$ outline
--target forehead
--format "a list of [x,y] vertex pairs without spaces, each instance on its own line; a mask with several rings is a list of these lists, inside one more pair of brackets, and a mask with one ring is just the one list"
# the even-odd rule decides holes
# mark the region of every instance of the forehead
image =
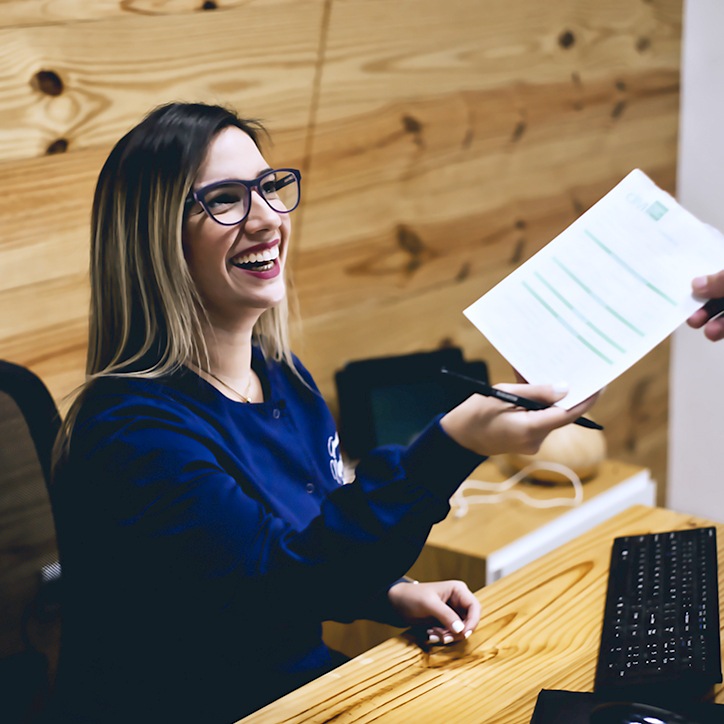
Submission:
[[209,146],[206,156],[197,174],[196,185],[201,185],[228,178],[254,179],[267,168],[268,164],[250,136],[237,127],[227,127],[218,133]]

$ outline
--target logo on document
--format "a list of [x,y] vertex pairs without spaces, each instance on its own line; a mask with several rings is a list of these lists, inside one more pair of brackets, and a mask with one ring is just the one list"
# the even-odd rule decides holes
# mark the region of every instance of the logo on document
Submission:
[[656,201],[648,206],[647,211],[648,215],[656,221],[660,220],[668,211],[667,207],[661,203]]

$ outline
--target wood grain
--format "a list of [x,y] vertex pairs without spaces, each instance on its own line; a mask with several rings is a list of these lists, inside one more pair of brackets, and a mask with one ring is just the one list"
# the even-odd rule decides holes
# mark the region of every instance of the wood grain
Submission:
[[[303,210],[296,218],[295,278],[304,321],[298,348],[333,407],[335,403],[333,373],[351,359],[431,349],[452,344],[461,346],[469,357],[489,360],[496,380],[511,378],[507,366],[463,317],[462,310],[552,239],[634,167],[641,167],[665,189],[675,190],[679,89],[680,2],[599,5],[513,2],[504,4],[453,2],[443,5],[425,2],[384,4],[385,23],[370,22],[383,14],[383,3],[351,1],[333,4]],[[643,361],[609,392],[596,414],[610,427],[623,411],[627,429],[617,426],[609,445],[613,456],[649,467],[663,485],[666,476],[667,346],[658,356]],[[647,410],[643,415],[627,405],[633,387]],[[361,42],[355,29],[367,22],[370,28]]]
[[[202,100],[231,104],[245,114],[267,118],[271,129],[300,128],[302,142],[307,128],[313,73],[318,53],[321,0],[292,0],[274,4],[274,13],[256,4],[216,13],[211,12],[170,15],[127,15],[117,18],[0,30],[0,101],[4,123],[0,127],[0,161],[38,156],[55,151],[111,145],[155,105],[171,100]],[[282,51],[268,45],[273,38],[284,38]]]
[[[466,642],[448,647],[421,648],[409,635],[392,639],[242,720],[248,724],[340,721],[359,722],[448,721],[463,724],[528,724],[540,689],[592,690],[612,538],[618,535],[636,534],[707,525],[707,521],[661,509],[635,506],[533,563],[478,592],[483,611],[481,623]],[[724,526],[718,525],[719,556],[724,555]],[[716,702],[724,702],[724,687],[717,685]],[[724,570],[719,570],[719,586],[724,585]]]
[[0,0],[0,28],[56,24],[119,17],[126,15],[155,16],[196,13],[213,11],[220,12],[234,8],[246,8],[263,3],[267,9],[280,2],[276,0],[96,0],[85,0]]
[[[237,3],[223,13],[172,13],[167,2],[165,17],[128,12],[130,3],[118,18],[87,21],[84,14],[71,21],[39,27],[24,26],[0,30],[0,96],[3,100],[0,129],[0,270],[0,356],[31,367],[42,377],[59,402],[83,380],[88,308],[88,246],[91,197],[98,172],[113,142],[154,105],[182,96],[190,100],[223,101],[253,115],[270,119],[269,126],[274,135],[268,154],[292,165],[302,165],[319,39],[322,3],[315,0],[272,2],[274,13],[257,2]],[[60,94],[50,79],[42,91],[36,82],[36,68],[54,72],[61,81]],[[287,53],[268,53],[268,37],[290,36]],[[44,10],[84,8],[94,4],[70,3],[42,4]],[[245,25],[248,36],[240,52],[239,36],[228,28]],[[139,48],[128,54],[129,43]]]
[[[154,105],[173,99],[221,101],[267,121],[275,142],[266,155],[275,163],[299,166],[304,174],[303,204],[294,217],[293,267],[304,323],[294,345],[335,409],[334,372],[350,359],[460,345],[469,358],[486,358],[496,381],[510,378],[507,365],[463,316],[461,311],[556,235],[637,165],[667,190],[675,190],[678,124],[681,0],[556,2],[472,0],[398,0],[218,0],[210,5],[199,0],[3,0],[0,9],[0,356],[31,366],[46,382],[59,401],[82,380],[86,340],[88,217],[94,179],[112,143]],[[614,457],[648,467],[665,490],[669,346],[665,343],[613,384],[596,407]]]

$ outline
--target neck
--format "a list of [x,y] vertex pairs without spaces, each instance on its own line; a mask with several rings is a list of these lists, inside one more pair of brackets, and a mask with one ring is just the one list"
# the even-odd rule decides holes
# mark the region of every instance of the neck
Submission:
[[204,336],[208,353],[208,360],[199,360],[193,365],[194,369],[223,394],[231,399],[244,402],[258,401],[261,394],[261,388],[251,368],[252,352],[252,340],[253,320],[246,320],[245,323],[238,322],[235,326],[217,325],[212,322],[206,325]]
[[242,319],[234,320],[234,324],[223,324],[211,318],[204,331],[205,341],[209,356],[208,365],[208,370],[229,382],[235,381],[239,382],[247,380],[251,368],[252,332],[260,313],[248,315]]
[[222,378],[232,384],[236,383],[240,384],[247,380],[251,371],[252,345],[251,337],[235,342],[227,340],[209,347],[209,360],[208,371]]

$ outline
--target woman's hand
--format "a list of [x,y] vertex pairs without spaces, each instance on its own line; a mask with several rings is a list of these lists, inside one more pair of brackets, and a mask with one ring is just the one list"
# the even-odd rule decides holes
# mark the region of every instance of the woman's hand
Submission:
[[446,644],[468,638],[480,620],[480,603],[463,581],[451,580],[441,582],[419,583],[400,582],[391,587],[388,592],[389,600],[397,612],[411,626],[427,626],[427,642],[431,644],[441,643]]
[[[507,453],[532,454],[536,453],[546,436],[553,430],[573,422],[578,417],[584,414],[595,403],[596,395],[568,410],[553,406],[541,410],[529,411],[495,399],[474,394],[441,418],[441,426],[450,437],[463,447],[485,456]],[[499,389],[552,405],[565,397],[568,389],[560,389],[550,385],[500,384]]]

